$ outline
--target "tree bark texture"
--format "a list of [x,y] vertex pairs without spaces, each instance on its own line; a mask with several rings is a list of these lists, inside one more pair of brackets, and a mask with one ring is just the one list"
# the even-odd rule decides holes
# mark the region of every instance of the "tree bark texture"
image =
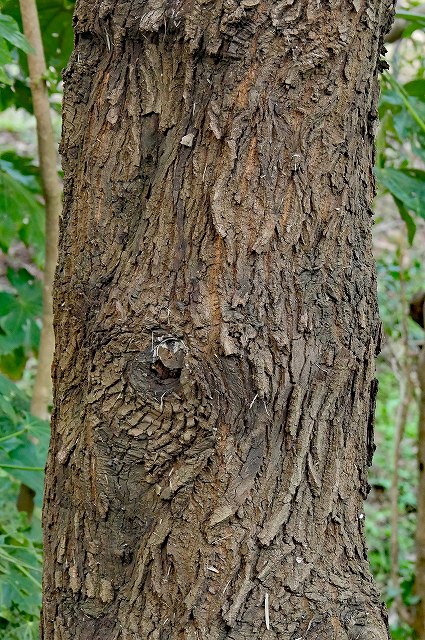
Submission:
[[391,0],[299,0],[293,1],[79,0],[75,15],[75,50],[65,75],[63,150],[65,199],[55,297],[57,351],[54,366],[55,409],[45,497],[45,561],[42,636],[44,640],[241,640],[256,638],[290,640],[385,640],[388,636],[385,614],[369,571],[363,533],[363,501],[368,492],[367,467],[373,454],[374,362],[380,335],[370,234],[373,146],[381,46],[392,15]]

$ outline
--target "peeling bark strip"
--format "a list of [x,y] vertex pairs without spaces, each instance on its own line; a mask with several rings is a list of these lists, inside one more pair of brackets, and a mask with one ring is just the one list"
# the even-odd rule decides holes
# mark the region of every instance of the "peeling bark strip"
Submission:
[[76,48],[65,74],[63,153],[65,176],[65,201],[55,299],[57,349],[54,370],[56,404],[46,486],[43,640],[242,640],[256,638],[287,640],[383,640],[388,638],[384,612],[369,572],[363,535],[363,500],[368,492],[366,465],[372,446],[370,413],[374,392],[374,359],[379,330],[370,239],[373,147],[381,43],[392,13],[391,0],[286,0],[282,1],[78,0],[75,18]]

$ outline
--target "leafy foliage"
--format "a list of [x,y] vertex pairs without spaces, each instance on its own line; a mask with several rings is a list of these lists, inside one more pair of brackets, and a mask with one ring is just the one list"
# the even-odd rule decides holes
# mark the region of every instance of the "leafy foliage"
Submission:
[[17,22],[11,16],[0,13],[0,82],[9,85],[13,85],[13,78],[8,72],[8,65],[12,65],[15,61],[16,56],[13,48],[21,49],[24,53],[28,53],[32,50],[24,37],[20,32]]
[[[425,157],[425,80],[422,76],[425,70],[419,58],[415,59],[421,64],[411,65],[414,72],[414,77],[403,83],[396,79],[396,74],[384,73],[379,112],[381,120],[381,127],[378,139],[378,148],[376,173],[380,187],[391,194],[402,218],[406,224],[409,242],[412,243],[416,232],[416,217],[425,218],[425,174],[422,168]],[[425,16],[414,12],[405,11],[398,13],[413,26],[406,31],[410,34],[425,25]]]
[[[419,230],[423,243],[425,211],[425,70],[422,52],[422,32],[417,50],[412,34],[425,27],[424,14],[404,11],[399,15],[408,21],[404,33],[405,39],[397,44],[391,62],[391,71],[383,76],[381,99],[379,109],[381,124],[378,139],[376,175],[381,193],[390,195],[397,210],[406,227],[406,236],[411,247],[400,252],[398,248],[404,245],[403,237],[399,235],[386,243],[393,248],[383,250],[378,257],[378,290],[381,314],[387,338],[378,366],[380,388],[377,405],[376,422],[377,449],[370,477],[372,488],[372,500],[366,506],[366,527],[371,565],[390,610],[392,638],[414,639],[413,630],[400,620],[400,601],[408,612],[416,602],[414,591],[415,561],[416,497],[417,411],[416,403],[411,404],[402,445],[399,467],[398,532],[399,560],[398,572],[399,584],[392,584],[390,580],[391,568],[391,515],[390,492],[394,470],[394,453],[395,419],[401,399],[402,372],[398,364],[399,359],[406,357],[401,352],[402,325],[407,312],[402,302],[401,278],[404,284],[407,300],[423,288],[423,257],[419,248],[415,248],[416,237]],[[409,318],[409,358],[414,354],[418,343],[423,340],[423,333]],[[385,215],[377,218],[378,225],[388,219],[388,205],[385,205]]]
[[[66,65],[73,47],[72,16],[75,3],[71,0],[37,0],[37,6],[47,66],[49,70],[49,85],[53,91],[57,91],[62,70]],[[11,17],[15,23],[21,28],[21,18],[19,8],[19,3],[15,0],[3,0],[2,5],[4,13]],[[25,52],[18,52],[19,64],[21,68],[20,80],[26,79],[28,73]],[[27,93],[22,103],[17,99],[13,104],[31,111],[31,101]]]
[[5,253],[18,238],[34,250],[34,256],[37,266],[42,267],[44,255],[44,227],[45,221],[44,208],[41,202],[41,191],[36,169],[29,158],[18,156],[14,151],[6,151],[0,154],[0,227],[2,231],[0,238],[0,247]]
[[[389,496],[393,471],[394,421],[400,399],[398,382],[384,358],[380,358],[378,368],[380,384],[376,415],[376,451],[373,464],[368,477],[372,488],[371,499],[365,504],[366,522],[366,533],[369,550],[369,557],[374,576],[380,585],[385,602],[390,608],[396,596],[400,593],[404,604],[410,606],[414,601],[413,587],[415,566],[415,550],[414,545],[416,521],[416,498],[414,487],[416,468],[417,413],[414,406],[410,412],[406,434],[403,442],[399,505],[400,519],[399,524],[400,582],[400,592],[389,581],[391,567],[390,548],[391,524],[390,520],[391,514]],[[392,638],[402,638],[408,640],[413,637],[411,630],[399,623],[392,626]]]
[[[0,374],[0,480],[2,488],[0,503],[0,636],[11,640],[34,639],[38,638],[39,612],[41,601],[41,591],[40,587],[42,552],[40,518],[40,510],[43,485],[43,471],[49,436],[49,426],[47,422],[36,419],[29,413],[29,398],[19,387],[4,376]],[[31,525],[27,519],[26,514],[18,513],[15,507],[16,494],[20,481],[35,491],[37,509]]]
[[[399,562],[398,572],[399,584],[391,584],[391,553],[390,549],[391,523],[390,492],[394,470],[394,446],[395,420],[400,402],[401,382],[397,361],[400,356],[403,318],[407,311],[403,308],[400,281],[402,277],[408,299],[423,288],[423,252],[415,248],[416,235],[420,229],[423,243],[425,210],[425,70],[423,54],[423,30],[425,26],[425,15],[415,10],[403,10],[397,15],[407,21],[403,39],[396,44],[391,61],[391,71],[383,75],[382,90],[379,111],[381,123],[378,139],[376,174],[381,194],[389,194],[406,228],[406,236],[411,248],[401,254],[396,248],[404,245],[402,236],[392,240],[393,249],[381,251],[378,260],[379,303],[387,340],[378,363],[379,390],[376,417],[376,433],[377,447],[371,472],[372,498],[366,505],[366,528],[371,565],[390,610],[392,639],[414,640],[414,631],[399,618],[399,600],[408,612],[417,600],[414,590],[415,564],[416,495],[417,411],[416,403],[411,404],[402,445],[399,470],[398,530]],[[411,355],[417,349],[416,345],[423,340],[423,332],[409,319],[409,347]],[[387,204],[385,216],[377,219],[378,224],[384,222],[388,214]],[[413,36],[420,30],[418,42]]]
[[35,491],[38,499],[42,496],[43,480],[41,474],[35,473],[43,470],[46,456],[49,437],[48,423],[32,416],[29,411],[29,401],[25,394],[12,382],[0,374],[0,469],[4,469],[16,480],[24,483]]
[[9,269],[7,275],[12,291],[0,291],[0,368],[14,378],[21,377],[29,353],[37,353],[40,335],[40,319],[42,307],[41,283],[32,277],[23,269],[17,272]]
[[397,17],[408,21],[409,25],[404,32],[404,37],[410,36],[415,30],[425,28],[425,17],[424,15],[413,10],[398,10]]
[[[0,511],[2,518],[0,524],[0,636],[5,640],[15,640],[34,639],[38,638],[39,618],[39,611],[41,603],[41,594],[40,585],[42,554],[40,530],[29,524],[24,514],[12,511],[9,519],[4,518],[4,514],[8,512],[9,503],[3,500],[0,504]],[[2,487],[6,486],[11,492],[17,489],[12,485],[8,485],[2,477]]]

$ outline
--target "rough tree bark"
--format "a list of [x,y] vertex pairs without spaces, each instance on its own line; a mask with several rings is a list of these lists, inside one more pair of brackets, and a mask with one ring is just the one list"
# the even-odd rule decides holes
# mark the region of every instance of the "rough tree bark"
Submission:
[[366,468],[373,454],[374,359],[380,336],[370,235],[373,147],[381,47],[392,13],[391,0],[206,1],[160,0],[78,0],[75,17],[76,47],[65,75],[63,153],[65,176],[65,200],[55,298],[57,348],[54,367],[55,409],[45,497],[45,561],[42,637],[48,639],[244,640],[250,638],[336,640],[388,639],[385,614],[369,572],[363,533],[363,501],[368,491]]

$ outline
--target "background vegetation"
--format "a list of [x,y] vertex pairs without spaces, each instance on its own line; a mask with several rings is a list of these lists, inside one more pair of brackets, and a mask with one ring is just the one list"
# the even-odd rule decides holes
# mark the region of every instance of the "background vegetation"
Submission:
[[[417,525],[416,467],[418,410],[417,358],[424,335],[422,329],[409,318],[409,303],[412,296],[424,289],[425,229],[425,13],[422,3],[407,3],[399,11],[399,19],[390,37],[394,42],[388,46],[390,67],[383,75],[376,166],[379,194],[375,207],[374,239],[379,281],[379,298],[385,335],[383,350],[378,363],[379,391],[376,421],[377,450],[370,476],[371,496],[367,505],[365,523],[372,567],[390,611],[390,620],[393,638],[414,638],[411,623],[417,596],[414,591],[415,569],[415,529]],[[45,210],[40,178],[27,61],[31,48],[24,37],[16,0],[0,2],[0,538],[0,638],[7,640],[37,639],[38,635],[42,549],[40,521],[44,463],[48,444],[48,422],[30,414],[31,396],[37,365],[42,313],[42,283],[45,252]],[[38,5],[47,64],[44,80],[48,88],[53,119],[57,135],[60,129],[61,69],[65,66],[72,47],[72,2],[65,0],[39,0]],[[17,508],[17,499],[22,483],[35,493],[35,506],[31,519]]]

